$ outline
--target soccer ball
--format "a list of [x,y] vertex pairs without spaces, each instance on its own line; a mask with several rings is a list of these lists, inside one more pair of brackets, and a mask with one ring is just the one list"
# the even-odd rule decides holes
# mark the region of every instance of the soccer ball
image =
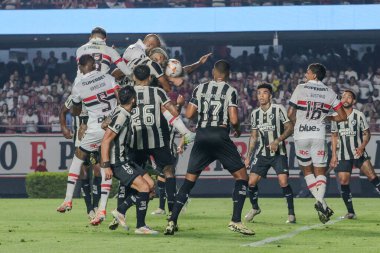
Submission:
[[167,66],[165,70],[165,74],[170,77],[177,77],[181,75],[182,73],[182,66],[181,62],[175,59],[169,59]]

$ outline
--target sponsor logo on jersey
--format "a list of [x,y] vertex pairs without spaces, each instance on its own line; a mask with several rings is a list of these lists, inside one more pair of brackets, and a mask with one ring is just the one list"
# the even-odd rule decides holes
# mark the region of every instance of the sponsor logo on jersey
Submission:
[[97,82],[105,78],[105,75],[103,75],[101,76],[96,78],[88,81],[86,82],[82,82],[83,87],[84,86],[89,85],[93,83]]
[[258,128],[261,129],[259,130],[264,132],[269,131],[275,131],[275,126],[274,126],[269,123],[263,123],[265,124],[258,125]]
[[352,130],[349,128],[343,128],[345,129],[340,129],[339,132],[340,136],[356,136],[356,131]]
[[299,132],[310,132],[321,131],[319,130],[321,129],[316,126],[309,126],[306,124],[302,125],[300,125],[299,128]]

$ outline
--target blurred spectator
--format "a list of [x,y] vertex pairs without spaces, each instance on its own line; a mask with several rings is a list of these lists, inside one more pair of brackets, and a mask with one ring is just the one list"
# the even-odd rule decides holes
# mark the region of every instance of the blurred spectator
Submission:
[[263,70],[264,62],[265,62],[263,54],[260,53],[260,49],[259,46],[255,46],[254,51],[254,53],[249,55],[250,61],[251,64],[254,70],[259,71]]
[[54,51],[50,51],[49,53],[49,57],[46,62],[46,66],[49,77],[54,77],[54,76],[56,73],[57,68],[58,60],[55,56],[55,52]]
[[42,56],[42,53],[39,49],[36,53],[36,57],[33,60],[34,71],[35,79],[40,81],[45,71],[46,59],[45,60]]
[[48,120],[50,127],[52,133],[57,133],[61,132],[61,127],[59,119],[59,112],[58,108],[54,108],[53,111],[53,115],[50,116]]
[[226,5],[225,0],[212,0],[212,7],[225,7]]
[[38,120],[38,116],[34,113],[32,108],[30,108],[27,110],[27,114],[23,116],[22,121],[23,126],[24,124],[24,132],[27,133],[36,133],[37,131]]
[[364,104],[364,103],[368,103],[368,98],[372,95],[373,91],[373,86],[371,82],[367,79],[365,74],[361,74],[360,80],[358,81],[359,87],[359,91],[358,102]]
[[347,79],[351,79],[349,78],[354,77],[357,81],[358,79],[358,75],[356,71],[352,69],[351,65],[350,67],[349,65],[347,69],[344,73],[344,74]]
[[46,159],[42,158],[40,158],[39,161],[38,166],[34,169],[36,173],[37,172],[46,172],[48,171],[46,165]]

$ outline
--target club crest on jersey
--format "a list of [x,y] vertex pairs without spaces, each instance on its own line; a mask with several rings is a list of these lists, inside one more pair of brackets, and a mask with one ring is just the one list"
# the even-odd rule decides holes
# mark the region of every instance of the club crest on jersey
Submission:
[[101,60],[101,54],[94,54],[93,56],[95,61],[97,61]]
[[274,118],[274,114],[270,114],[269,117],[271,120]]
[[121,129],[121,125],[117,124],[116,123],[115,128],[116,130],[120,130]]
[[355,121],[357,120],[352,120],[351,123],[354,127],[355,126],[357,122]]

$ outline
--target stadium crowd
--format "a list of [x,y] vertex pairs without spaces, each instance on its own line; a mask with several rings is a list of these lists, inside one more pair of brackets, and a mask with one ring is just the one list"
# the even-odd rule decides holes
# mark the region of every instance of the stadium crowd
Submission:
[[[327,75],[323,82],[330,86],[338,93],[348,88],[354,90],[358,95],[357,108],[361,110],[366,116],[372,131],[380,131],[380,46],[373,47],[368,47],[366,52],[359,58],[357,51],[352,49],[331,49],[318,52],[311,49],[306,50],[298,49],[298,51],[284,50],[280,54],[272,47],[264,54],[255,46],[254,53],[250,54],[246,51],[236,58],[232,57],[230,48],[226,47],[213,53],[216,59],[223,58],[229,61],[233,67],[233,71],[230,77],[230,83],[238,90],[240,98],[240,105],[239,114],[241,122],[246,126],[245,131],[249,132],[250,111],[258,106],[256,95],[256,89],[259,84],[266,82],[273,84],[273,100],[286,106],[292,92],[299,83],[303,81],[306,67],[310,62],[322,62],[328,69]],[[0,132],[8,134],[17,133],[55,133],[61,131],[58,116],[61,105],[70,94],[77,67],[75,57],[68,58],[65,52],[58,59],[53,51],[49,52],[49,57],[44,58],[39,50],[31,64],[20,57],[17,62],[11,61],[7,63],[0,62]],[[180,87],[174,89],[169,94],[173,101],[178,94],[182,94],[188,102],[193,89],[197,84],[211,80],[210,70],[213,63],[213,58],[197,71],[188,76],[186,82]],[[186,64],[185,56],[177,53],[171,57],[176,58]],[[72,117],[68,117],[69,125]]]
[[72,9],[95,8],[152,8],[175,7],[204,7],[247,6],[261,6],[284,5],[321,5],[344,4],[375,4],[380,3],[380,0],[303,0],[299,1],[279,0],[191,0],[141,0],[29,0],[2,0],[0,3],[0,8],[8,10],[19,9]]

